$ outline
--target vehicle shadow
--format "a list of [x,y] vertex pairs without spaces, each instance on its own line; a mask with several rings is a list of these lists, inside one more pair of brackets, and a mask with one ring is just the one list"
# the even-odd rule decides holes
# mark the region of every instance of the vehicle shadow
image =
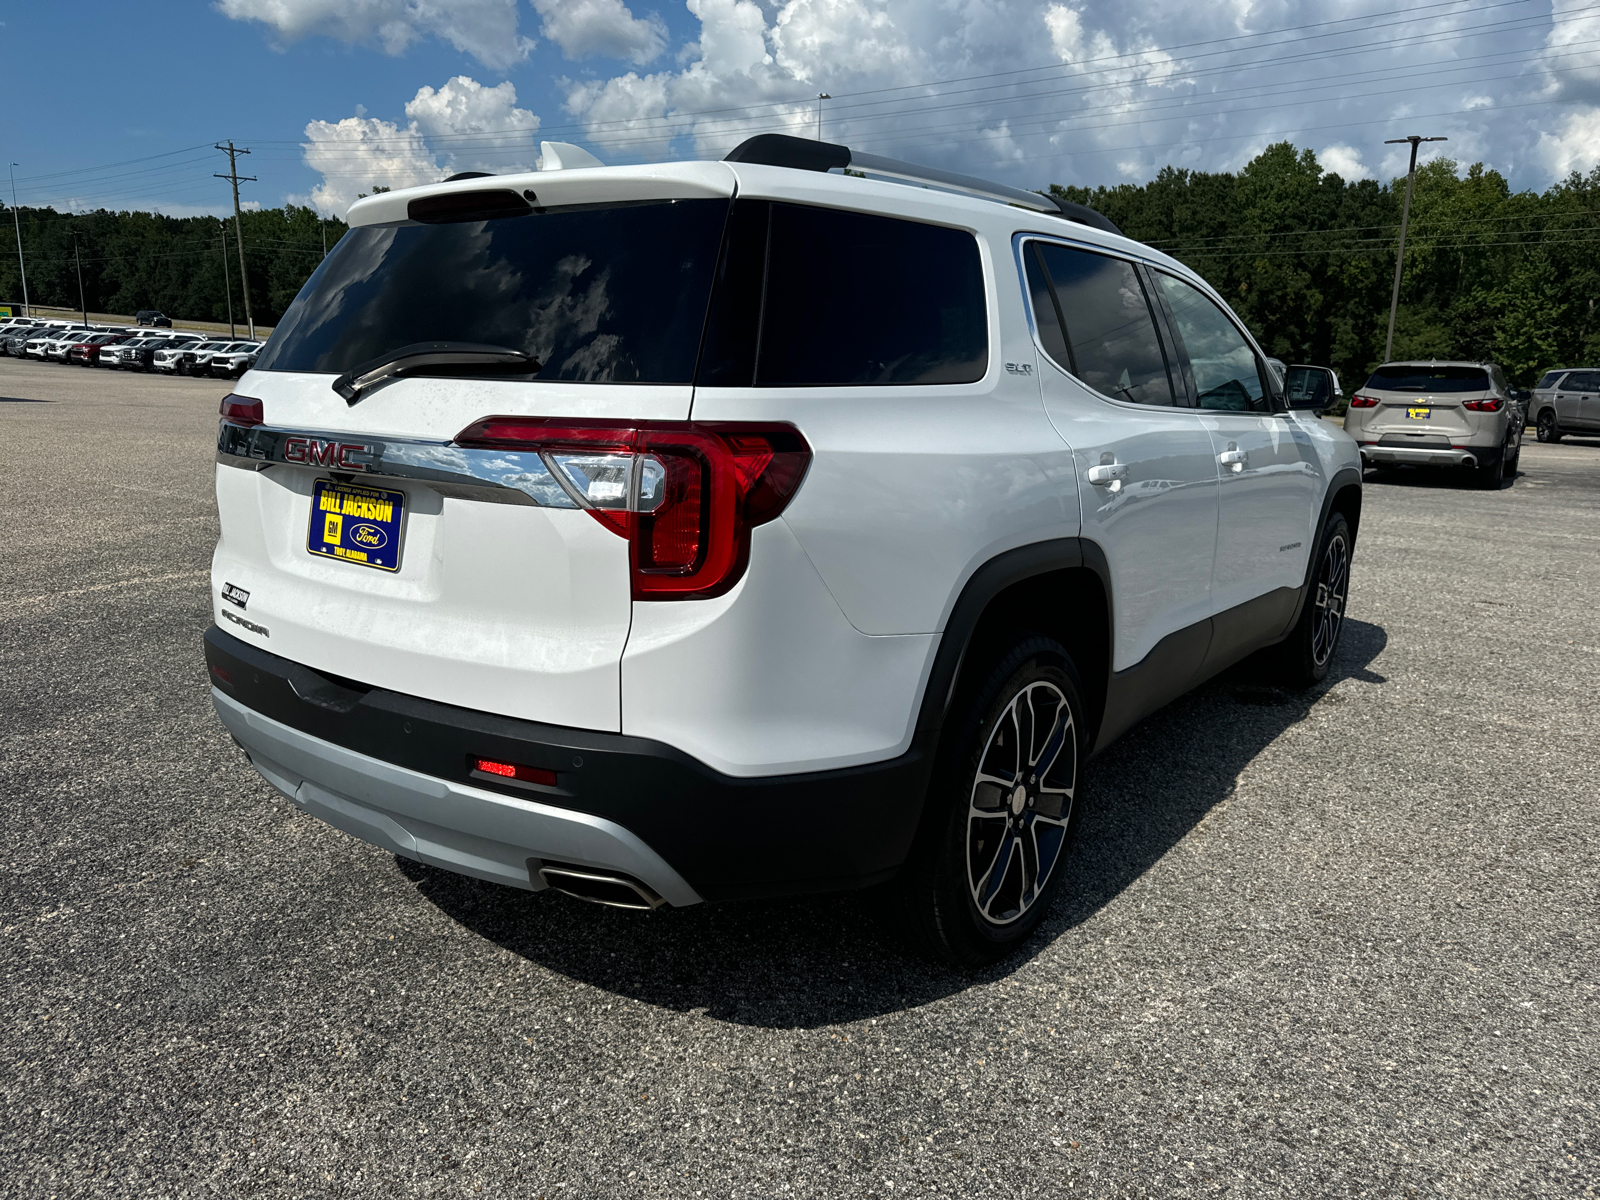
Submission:
[[877,925],[872,896],[851,894],[637,913],[600,907],[553,892],[524,893],[397,858],[396,863],[423,896],[462,926],[526,959],[579,982],[676,1011],[702,1011],[716,1019],[766,1028],[813,1028],[916,1007],[1014,972],[1064,932],[1086,921],[1138,879],[1234,790],[1237,776],[1268,744],[1309,714],[1336,684],[1349,679],[1381,686],[1387,680],[1369,668],[1388,640],[1379,626],[1349,620],[1329,678],[1308,693],[1292,692],[1264,683],[1258,668],[1243,663],[1143,722],[1096,760],[1087,777],[1085,818],[1068,867],[1074,879],[1050,916],[1019,953],[984,972],[964,973],[923,961]]
[[46,399],[14,397],[0,397],[0,403],[16,403],[20,404],[35,403],[45,404],[54,402]]

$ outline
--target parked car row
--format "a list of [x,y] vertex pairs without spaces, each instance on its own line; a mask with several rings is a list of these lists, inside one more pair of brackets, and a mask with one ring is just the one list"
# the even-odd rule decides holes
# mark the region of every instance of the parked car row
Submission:
[[239,377],[253,366],[262,344],[252,340],[218,339],[191,332],[16,318],[0,325],[0,355],[90,366],[231,378]]

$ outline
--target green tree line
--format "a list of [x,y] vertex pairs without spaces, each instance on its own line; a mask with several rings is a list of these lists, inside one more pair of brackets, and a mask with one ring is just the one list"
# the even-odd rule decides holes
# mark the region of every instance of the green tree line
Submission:
[[[81,258],[83,295],[90,312],[129,314],[151,307],[180,320],[227,321],[230,293],[235,319],[243,323],[245,311],[234,222],[213,217],[173,217],[138,211],[61,213],[49,208],[18,207],[29,298],[34,304],[76,308],[80,302],[78,271]],[[347,228],[343,222],[320,217],[313,208],[290,205],[242,213],[242,229],[252,311],[258,325],[274,325],[322,258],[324,241],[330,250]],[[20,304],[23,293],[15,249],[12,212],[0,206],[0,243],[10,243],[9,254],[0,252],[0,300]]]
[[[1313,151],[1284,142],[1269,147],[1237,173],[1203,173],[1167,167],[1147,184],[1088,189],[1052,185],[1051,192],[1102,211],[1128,234],[1183,261],[1215,286],[1275,358],[1336,367],[1348,393],[1383,359],[1405,179],[1382,185],[1371,179],[1348,181],[1321,168]],[[1575,173],[1541,193],[1512,190],[1502,175],[1475,163],[1462,174],[1454,160],[1437,159],[1417,168],[1393,352],[1395,357],[1483,360],[1499,362],[1515,384],[1527,386],[1550,367],[1600,362],[1600,257],[1600,168],[1586,176]]]
[[[1269,147],[1235,174],[1164,168],[1151,182],[1090,189],[1052,185],[1051,192],[1103,211],[1128,234],[1185,262],[1218,288],[1274,357],[1334,367],[1351,391],[1383,356],[1404,181],[1348,180],[1322,169],[1313,152],[1284,142]],[[1500,173],[1439,158],[1418,168],[1394,348],[1395,357],[1493,360],[1524,386],[1549,367],[1600,362],[1600,170],[1570,177],[1540,192],[1514,192]],[[237,319],[244,315],[232,222],[210,217],[176,218],[141,212],[60,213],[48,208],[20,209],[30,295],[36,303],[71,307],[79,303],[73,232],[81,252],[84,290],[90,311],[126,313],[153,306],[178,319],[226,321],[230,286]],[[302,206],[244,213],[243,228],[252,304],[257,323],[273,325],[346,225]],[[22,299],[15,257],[0,252],[0,300]]]

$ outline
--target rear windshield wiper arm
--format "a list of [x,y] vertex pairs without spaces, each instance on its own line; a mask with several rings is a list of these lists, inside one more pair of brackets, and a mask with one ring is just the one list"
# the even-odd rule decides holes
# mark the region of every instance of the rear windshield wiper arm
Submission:
[[442,367],[468,367],[468,375],[483,372],[521,374],[533,374],[541,370],[543,364],[533,355],[504,346],[451,341],[438,341],[411,344],[397,348],[364,363],[337,377],[331,386],[352,407],[371,389],[409,374],[432,374]]

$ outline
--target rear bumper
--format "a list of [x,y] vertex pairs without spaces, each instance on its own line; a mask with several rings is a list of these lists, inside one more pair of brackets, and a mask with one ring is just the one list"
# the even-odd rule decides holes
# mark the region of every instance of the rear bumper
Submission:
[[[630,874],[673,904],[858,888],[892,877],[910,850],[929,777],[931,735],[894,760],[834,771],[751,778],[726,776],[670,746],[654,740],[512,719],[334,679],[252,647],[213,626],[204,637],[217,713],[265,779],[306,810],[373,845],[451,870],[537,891],[542,860]],[[471,770],[476,756],[554,771],[555,786],[506,781]]]
[[1501,456],[1501,447],[1430,448],[1372,444],[1361,444],[1360,450],[1364,466],[1390,466],[1403,465],[1466,468],[1490,466]]

